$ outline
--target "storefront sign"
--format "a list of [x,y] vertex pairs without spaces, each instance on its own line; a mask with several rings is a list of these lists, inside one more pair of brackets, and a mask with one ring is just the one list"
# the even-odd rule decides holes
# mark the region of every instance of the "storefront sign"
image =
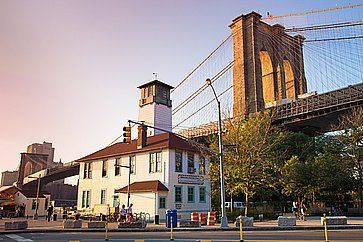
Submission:
[[179,174],[178,177],[178,183],[183,184],[188,184],[203,185],[204,183],[204,177],[202,176],[195,175],[191,175]]

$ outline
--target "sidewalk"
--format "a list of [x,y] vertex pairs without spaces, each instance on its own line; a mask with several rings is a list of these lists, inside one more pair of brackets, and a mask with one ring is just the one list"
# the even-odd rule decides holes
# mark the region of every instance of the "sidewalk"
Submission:
[[[5,222],[23,220],[25,219],[5,219],[0,219],[0,234],[6,233],[43,232],[75,231],[79,232],[94,231],[103,231],[106,229],[87,229],[87,221],[84,221],[81,229],[63,229],[63,220],[54,221],[48,222],[44,219],[34,220],[28,218],[28,229],[19,231],[11,230],[5,230]],[[286,227],[278,227],[277,220],[269,220],[261,222],[256,220],[253,227],[248,227],[242,228],[246,231],[255,230],[323,230],[323,227],[320,223],[320,217],[308,217],[306,221],[297,220],[296,226]],[[158,231],[170,231],[164,224],[156,225],[150,222],[145,229],[118,229],[117,223],[110,223],[108,227],[110,231],[151,231],[149,232]],[[363,217],[348,217],[348,225],[342,225],[328,226],[328,229],[363,229]],[[203,226],[199,228],[174,228],[175,231],[184,231],[191,230],[189,231],[204,230],[221,230],[218,224],[214,226]],[[226,230],[238,230],[232,222]]]

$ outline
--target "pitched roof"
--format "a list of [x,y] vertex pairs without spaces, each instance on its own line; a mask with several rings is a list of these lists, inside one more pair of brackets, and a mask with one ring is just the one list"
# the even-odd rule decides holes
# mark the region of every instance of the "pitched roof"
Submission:
[[15,186],[4,186],[0,187],[0,198],[9,197],[13,196],[13,195],[20,189]]
[[158,80],[153,80],[149,82],[141,85],[136,88],[139,88],[140,89],[146,86],[148,86],[154,84],[161,85],[166,87],[170,89],[171,89],[175,88],[165,83]]
[[181,138],[172,133],[164,133],[153,136],[147,137],[146,146],[141,149],[137,149],[137,140],[132,140],[130,144],[119,142],[100,150],[93,153],[75,161],[78,162],[88,161],[100,159],[130,154],[140,153],[164,148],[176,149],[180,149],[189,151],[198,152],[198,149],[190,144],[187,140]]
[[[131,184],[130,185],[130,193],[145,192],[167,191],[169,191],[169,189],[163,184],[158,180],[153,180],[151,181],[147,181],[135,182]],[[127,193],[128,187],[129,186],[126,186],[115,191],[118,193]]]

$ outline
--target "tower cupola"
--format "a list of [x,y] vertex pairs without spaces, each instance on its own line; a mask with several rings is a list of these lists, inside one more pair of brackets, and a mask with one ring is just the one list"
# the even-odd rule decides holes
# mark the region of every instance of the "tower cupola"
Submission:
[[[154,80],[138,87],[140,89],[139,110],[139,115],[138,122],[145,122],[145,124],[159,128],[171,132],[172,128],[172,102],[170,98],[170,91],[173,87],[158,80]],[[158,134],[163,133],[163,131],[155,129],[148,129],[147,136],[152,136]]]

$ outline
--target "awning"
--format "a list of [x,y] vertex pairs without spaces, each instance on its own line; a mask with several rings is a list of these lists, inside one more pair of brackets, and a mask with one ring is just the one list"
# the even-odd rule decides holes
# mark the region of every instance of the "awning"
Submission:
[[[162,183],[158,180],[154,180],[152,181],[147,181],[135,182],[131,184],[130,185],[130,193],[145,192],[149,192],[166,191],[166,192],[170,190]],[[117,190],[116,189],[116,193],[127,193],[128,189],[128,186],[126,186]]]

